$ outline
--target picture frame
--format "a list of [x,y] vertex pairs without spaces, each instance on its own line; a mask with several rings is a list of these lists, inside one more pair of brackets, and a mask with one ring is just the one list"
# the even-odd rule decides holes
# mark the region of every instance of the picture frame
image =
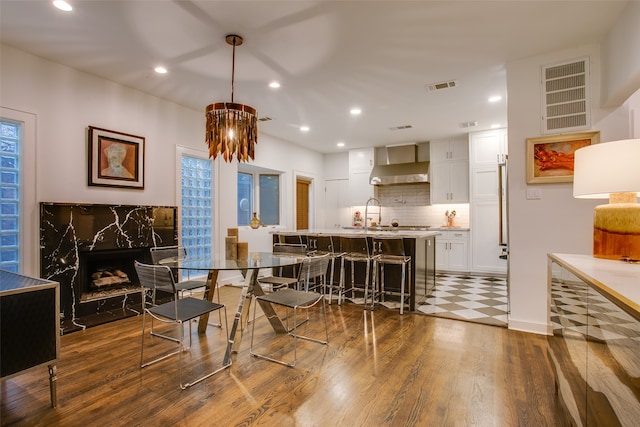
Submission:
[[599,143],[600,131],[595,131],[584,132],[531,138],[527,138],[527,149],[526,162],[527,184],[569,183],[573,181],[574,152],[580,148]]
[[136,189],[140,190],[144,189],[144,183],[145,137],[133,135],[96,127],[89,126],[88,131],[89,150],[88,175],[88,185],[110,187]]

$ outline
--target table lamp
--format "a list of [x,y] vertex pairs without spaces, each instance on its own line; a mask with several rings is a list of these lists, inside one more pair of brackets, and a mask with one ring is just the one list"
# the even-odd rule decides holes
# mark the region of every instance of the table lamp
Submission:
[[609,198],[609,203],[594,207],[594,232],[593,255],[598,258],[615,259],[630,261],[640,261],[640,205],[637,200],[640,193],[640,139],[629,139],[592,145],[576,150],[574,160],[574,175],[573,194],[575,198]]

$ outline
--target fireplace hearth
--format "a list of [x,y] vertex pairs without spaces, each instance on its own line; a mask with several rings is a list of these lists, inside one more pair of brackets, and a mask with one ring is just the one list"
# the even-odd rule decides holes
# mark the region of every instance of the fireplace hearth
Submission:
[[152,206],[40,203],[41,277],[60,282],[61,332],[66,333],[140,313],[142,292],[134,266],[134,260],[151,263],[149,248],[154,246],[177,245],[176,207]]

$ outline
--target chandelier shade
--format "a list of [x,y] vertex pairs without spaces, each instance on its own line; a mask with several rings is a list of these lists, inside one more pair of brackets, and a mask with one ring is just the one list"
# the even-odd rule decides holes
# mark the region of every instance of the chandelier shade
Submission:
[[233,46],[232,77],[231,102],[219,102],[208,105],[205,110],[206,116],[206,133],[205,140],[209,148],[209,156],[215,160],[219,154],[226,162],[230,162],[235,155],[238,161],[246,162],[250,159],[253,160],[255,155],[255,145],[257,141],[257,110],[245,104],[234,103],[235,69],[235,47],[243,44],[243,39],[236,35],[226,35],[226,42]]

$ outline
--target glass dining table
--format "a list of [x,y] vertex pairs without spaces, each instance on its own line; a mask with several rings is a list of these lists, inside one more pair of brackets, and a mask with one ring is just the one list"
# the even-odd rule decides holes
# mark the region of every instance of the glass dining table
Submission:
[[[303,262],[304,256],[289,256],[275,255],[269,252],[250,252],[246,259],[225,259],[221,258],[201,259],[186,258],[182,259],[171,258],[163,259],[159,263],[178,270],[208,272],[205,289],[204,298],[212,302],[215,291],[219,271],[240,271],[244,277],[244,283],[229,335],[229,339],[223,363],[229,365],[232,353],[237,353],[248,319],[248,314],[253,296],[264,295],[264,291],[258,282],[258,274],[260,269],[267,269],[298,265]],[[272,306],[267,302],[259,301],[260,306],[276,333],[288,333],[287,329],[275,312]],[[205,333],[208,321],[208,314],[204,314],[199,321],[198,332]]]

